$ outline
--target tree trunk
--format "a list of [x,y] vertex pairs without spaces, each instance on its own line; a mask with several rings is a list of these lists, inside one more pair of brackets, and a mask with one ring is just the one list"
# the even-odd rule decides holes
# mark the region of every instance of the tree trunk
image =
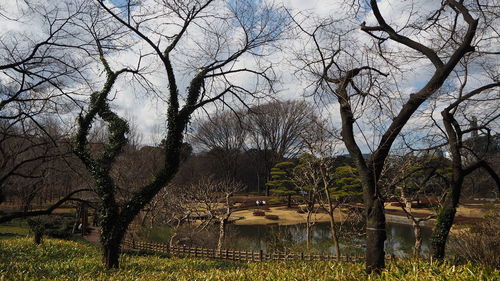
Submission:
[[118,268],[119,266],[119,257],[121,245],[122,240],[126,232],[128,226],[123,226],[122,222],[119,219],[118,208],[115,203],[107,202],[109,207],[100,210],[100,218],[101,216],[100,224],[101,230],[100,235],[100,239],[103,249],[103,263],[107,269]]
[[217,252],[221,252],[220,251],[222,248],[225,235],[225,228],[227,221],[227,219],[226,218],[222,218],[220,219],[219,228],[219,235],[217,247]]
[[379,273],[385,266],[385,258],[384,243],[386,239],[386,226],[383,202],[378,198],[372,201],[371,206],[366,206],[366,271],[368,273]]
[[308,209],[308,213],[306,219],[306,247],[309,252],[310,248],[310,247],[312,243],[312,234],[311,227],[312,229],[311,220],[311,213]]
[[337,261],[340,261],[341,254],[340,253],[340,249],[337,231],[337,228],[335,222],[334,213],[334,209],[330,209],[329,211],[331,235],[332,241],[335,248],[336,252]]
[[44,233],[40,232],[35,231],[34,234],[34,242],[37,246],[38,245],[42,243],[43,234]]
[[120,243],[120,241],[111,241],[106,244],[103,245],[103,261],[107,269],[118,268],[119,266]]
[[414,248],[413,253],[414,257],[419,258],[420,256],[421,251],[422,239],[421,227],[418,221],[413,220],[413,224],[412,222],[414,232],[415,240]]
[[324,192],[326,196],[328,205],[328,213],[330,220],[330,227],[332,239],[333,244],[336,250],[336,253],[337,261],[340,261],[341,256],[340,251],[340,247],[339,243],[337,230],[335,222],[334,213],[335,209],[339,206],[338,202],[334,207],[334,205],[328,189],[329,184],[328,183],[328,177],[325,166],[321,164],[320,171],[323,183]]
[[437,216],[436,220],[436,224],[433,231],[431,239],[431,245],[432,255],[433,259],[440,261],[444,260],[446,244],[449,233],[453,223],[456,212],[456,207],[458,204],[458,200],[453,200],[453,197],[456,197],[448,194],[444,204]]
[[443,123],[448,136],[448,143],[450,147],[450,151],[452,158],[452,170],[453,174],[449,189],[446,195],[443,206],[437,216],[436,221],[431,240],[432,257],[441,262],[445,256],[445,249],[448,236],[454,220],[464,178],[464,172],[462,166],[461,143],[461,132],[457,132],[453,125],[456,121],[453,117],[448,108],[441,112],[443,119]]

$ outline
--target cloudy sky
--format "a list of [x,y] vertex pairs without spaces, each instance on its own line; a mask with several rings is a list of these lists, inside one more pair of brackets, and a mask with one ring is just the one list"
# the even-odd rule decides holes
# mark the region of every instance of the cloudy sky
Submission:
[[[150,144],[156,142],[163,131],[166,112],[165,93],[168,86],[161,66],[152,55],[142,58],[142,65],[147,72],[147,78],[158,92],[147,91],[136,81],[128,77],[119,80],[115,88],[116,94],[112,102],[113,106],[122,115],[137,124],[137,129],[144,137],[143,142]],[[326,19],[330,19],[338,30],[352,30],[345,38],[349,38],[343,46],[357,56],[359,64],[372,57],[362,55],[363,48],[373,48],[372,38],[358,28],[361,22],[366,22],[368,26],[376,23],[371,11],[363,12],[367,6],[359,7],[361,12],[354,16],[353,9],[341,1],[321,0],[245,0],[253,2],[253,7],[257,9],[267,2],[273,2],[278,7],[285,7],[307,31],[312,31],[314,26]],[[302,62],[296,59],[298,53],[310,51],[313,55],[314,47],[309,37],[297,32],[290,32],[282,36],[293,39],[280,41],[276,49],[270,50],[271,56],[263,58],[258,58],[248,55],[240,57],[234,68],[262,66],[266,64],[272,64],[279,82],[276,86],[278,99],[299,99],[311,92],[311,77],[299,71]],[[193,68],[203,62],[199,60],[203,44],[210,56],[210,44],[214,44],[212,39],[203,34],[204,29],[203,24],[213,25],[210,30],[230,29],[234,33],[226,38],[229,46],[226,52],[233,51],[242,33],[233,26],[227,26],[213,18],[199,21],[189,29],[187,39],[182,41],[173,63],[178,76],[180,92],[184,92],[194,74]],[[383,47],[400,51],[394,62],[399,64],[398,72],[390,68],[389,63],[379,63],[381,68],[391,73],[392,82],[397,82],[397,89],[392,89],[386,94],[395,110],[409,95],[425,85],[434,68],[427,60],[415,57],[413,53],[394,42],[388,40]],[[41,15],[31,14],[29,18],[23,17],[21,13],[24,8],[22,1],[9,0],[0,2],[0,38],[7,41],[14,34],[23,34],[34,41],[43,40],[46,30],[46,23]],[[378,5],[385,19],[394,29],[398,30],[410,22],[420,23],[437,9],[440,1],[430,0],[409,1],[381,0]],[[140,54],[151,53],[151,48],[134,36],[128,35],[120,40],[129,40],[134,44],[117,52],[109,53],[109,61],[113,68],[117,69],[125,66],[132,67],[136,65]],[[153,32],[169,35],[175,34],[176,27],[165,23],[177,23],[167,16],[163,15],[157,18],[150,17],[147,22],[141,24],[141,31],[151,35],[155,42],[161,40],[165,44],[167,38],[161,38]],[[389,113],[386,120],[375,124],[370,120],[359,120],[361,128],[369,128],[358,138],[366,140],[365,150],[378,141],[377,128],[386,126],[391,117]],[[430,102],[408,124],[409,131],[429,121],[428,115],[434,107]],[[143,8],[131,11],[133,15],[140,17],[144,14],[162,12],[154,0],[143,0]],[[250,88],[255,87],[256,79],[250,75],[231,75],[232,82]],[[213,13],[224,13],[228,6],[239,5],[237,0],[215,1],[215,8],[207,10]],[[328,115],[334,125],[338,125],[339,117],[336,103],[326,104],[323,114]],[[406,35],[425,44],[431,42],[434,35],[432,31],[421,33],[409,33]],[[479,85],[487,79],[480,67],[471,73],[472,87]],[[487,44],[497,52],[499,48],[484,38],[494,37],[494,34],[479,34],[478,44]],[[336,48],[331,38],[319,41],[323,48]],[[124,0],[108,0],[109,7],[122,5]],[[91,70],[97,75],[103,74],[97,62]],[[49,7],[58,1],[45,1],[41,0],[37,3]],[[439,110],[445,104],[436,104],[435,118],[439,119]],[[498,73],[500,69],[497,59],[492,71]],[[499,29],[498,20],[494,20],[491,25]],[[355,63],[346,57],[343,63]],[[3,84],[8,78],[3,75],[0,78]],[[214,106],[208,106],[207,112],[214,110]],[[489,110],[480,104],[482,112]],[[400,96],[395,94],[395,90],[404,94]],[[203,116],[204,111],[199,111],[198,115]],[[257,52],[267,52],[260,48]],[[259,102],[255,100],[247,100],[254,103]],[[235,100],[226,100],[229,104]]]

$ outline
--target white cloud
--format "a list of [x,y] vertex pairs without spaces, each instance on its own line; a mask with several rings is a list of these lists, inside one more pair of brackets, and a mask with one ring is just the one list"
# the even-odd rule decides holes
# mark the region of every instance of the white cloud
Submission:
[[[145,76],[158,92],[145,91],[136,81],[130,81],[130,76],[120,78],[115,87],[117,94],[112,103],[122,116],[133,115],[147,142],[151,143],[148,135],[155,133],[154,128],[158,126],[163,127],[165,116],[168,85],[165,72],[157,57],[152,55],[142,59],[142,64],[147,70]],[[198,21],[188,31],[187,38],[180,42],[179,50],[173,54],[174,69],[178,75],[179,91],[184,93],[194,72],[193,67],[203,66],[207,56],[221,56],[237,47],[238,43],[242,38],[241,30],[225,24],[216,25],[217,18],[206,18],[206,22]],[[388,48],[395,48],[401,52],[395,59],[397,64],[401,64],[401,72],[392,72],[391,82],[397,81],[401,96],[390,88],[385,94],[384,105],[397,111],[410,94],[421,88],[429,78],[433,67],[426,59],[414,59],[409,49],[389,40],[384,45]],[[298,77],[295,73],[300,64],[294,57],[296,51],[303,50],[303,44],[308,43],[305,49],[311,51],[311,42],[301,34],[299,40],[288,40],[281,42],[283,51],[277,52],[267,58],[274,64],[276,73],[280,80],[278,87],[280,98],[289,99],[301,98],[312,77]],[[410,20],[424,21],[440,3],[432,0],[418,1],[381,0],[379,4],[381,12],[389,24],[395,28],[402,27]],[[359,29],[359,24],[364,20],[369,24],[376,24],[372,13],[368,12],[357,19],[350,18],[335,23],[335,27],[355,30],[349,35],[341,38],[349,40],[343,47],[353,53],[357,61],[345,54],[340,56],[343,63],[357,66],[364,63],[371,57],[366,56],[367,50],[375,51],[370,37]],[[349,10],[344,1],[318,0],[277,0],[294,14],[301,13],[304,23],[316,24],[315,18],[333,17],[337,19],[344,18]],[[168,17],[153,0],[144,0],[141,10],[134,10],[134,17],[151,11],[157,15],[141,25],[141,29],[161,48],[166,47],[166,37],[176,34],[180,27],[173,24]],[[125,39],[132,45],[128,48],[109,55],[109,61],[114,69],[136,66],[139,54],[151,53],[153,49],[133,34]],[[13,33],[26,33],[34,38],[43,37],[43,21],[38,17],[34,17],[27,21],[17,22],[0,17],[0,37],[6,38]],[[210,28],[219,27],[219,31],[226,29],[233,32],[228,39],[229,46],[226,50],[209,49],[207,54],[201,46],[214,45],[216,41],[203,35],[207,21],[211,24]],[[246,87],[252,88],[256,82],[253,77],[242,73],[231,76],[232,81]],[[368,128],[367,136],[371,143],[377,141],[377,133],[372,120],[360,119],[359,123],[362,128]],[[402,31],[408,36],[423,43],[430,43],[434,30],[418,34],[409,30]],[[421,113],[412,118],[407,128],[414,128],[429,121],[423,112],[428,112],[429,108],[423,108]],[[326,107],[330,120],[339,127],[338,104],[329,103]],[[15,0],[10,0],[0,5],[10,16],[20,12]],[[234,67],[250,67],[256,64],[252,56],[243,56]],[[498,40],[480,40],[481,48],[498,49]],[[484,70],[477,68],[473,77],[475,86],[487,80],[483,77]],[[376,103],[368,98],[364,109],[373,111],[370,116],[377,116]],[[209,12],[228,13],[223,1],[217,1],[217,7],[211,8]],[[331,38],[326,38],[321,43],[328,47],[335,47]],[[391,67],[377,60],[378,67],[385,71]],[[487,34],[478,34],[484,39],[496,35],[490,30]],[[95,73],[103,74],[97,70],[101,67],[97,62],[92,68]],[[386,126],[387,122],[381,122],[377,126]],[[392,115],[384,112],[389,121]],[[53,1],[41,1],[37,3],[53,3]],[[500,71],[498,62],[496,66],[496,73]]]

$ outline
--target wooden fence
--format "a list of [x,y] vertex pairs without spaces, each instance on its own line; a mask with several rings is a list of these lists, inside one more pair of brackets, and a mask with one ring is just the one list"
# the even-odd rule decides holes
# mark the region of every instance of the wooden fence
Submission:
[[[218,251],[212,248],[191,247],[177,246],[171,246],[166,243],[158,243],[138,241],[131,239],[125,239],[122,244],[126,249],[146,251],[166,254],[183,257],[193,257],[225,260],[238,261],[255,261],[253,262],[280,260],[301,260],[305,261],[322,260],[330,260],[337,261],[337,257],[334,255],[312,254],[302,253],[290,253],[278,252],[266,253],[262,250],[258,251],[241,251],[222,249]],[[346,261],[359,262],[365,259],[361,256],[350,256],[342,255],[340,261]],[[390,259],[392,257],[388,256],[386,258]]]

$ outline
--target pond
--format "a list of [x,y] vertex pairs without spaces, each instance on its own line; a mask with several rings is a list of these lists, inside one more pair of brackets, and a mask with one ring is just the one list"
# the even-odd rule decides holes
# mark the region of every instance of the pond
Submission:
[[[282,226],[278,225],[237,225],[229,224],[227,230],[227,239],[225,239],[224,248],[243,250],[286,251],[294,252],[305,251],[306,247],[306,228],[305,224],[291,225]],[[387,238],[385,246],[387,254],[393,254],[398,257],[402,257],[411,253],[414,243],[414,236],[412,226],[403,224],[387,223]],[[330,254],[335,254],[335,250],[332,243],[329,223],[318,223],[313,226],[312,241],[312,251],[317,253]],[[364,253],[365,236],[359,231],[350,229],[347,234],[340,238],[341,252],[352,254],[360,254]],[[431,235],[431,228],[422,228],[423,239],[422,252],[425,256],[429,251],[429,239]]]
[[[223,248],[246,251],[257,251],[262,249],[266,252],[306,252],[306,224],[288,225],[241,225],[228,224]],[[387,254],[393,254],[397,257],[403,257],[412,253],[414,242],[413,230],[411,225],[392,223],[387,223],[387,237],[385,248]],[[364,254],[365,236],[362,230],[362,226],[348,228],[343,226],[339,239],[342,254],[357,255]],[[335,251],[331,238],[329,223],[316,223],[313,228],[312,235],[312,245],[310,251],[314,253],[330,254],[334,255]],[[216,247],[218,235],[218,225],[212,227],[188,239],[187,245],[212,248]],[[173,232],[167,227],[157,226],[152,228],[145,229],[138,235],[147,241],[167,243]],[[422,227],[422,233],[423,237],[422,254],[427,255],[430,250],[429,240],[433,230],[428,227]],[[189,230],[181,234],[177,237],[185,237],[186,233],[194,233]]]

